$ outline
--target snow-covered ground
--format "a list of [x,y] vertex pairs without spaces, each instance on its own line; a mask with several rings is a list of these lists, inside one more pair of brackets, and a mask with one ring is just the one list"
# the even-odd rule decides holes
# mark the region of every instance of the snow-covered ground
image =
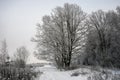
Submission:
[[[98,68],[94,68],[86,67],[85,66],[75,70],[65,71],[61,71],[57,69],[57,68],[52,65],[49,65],[51,62],[43,60],[40,60],[33,56],[35,55],[31,54],[28,59],[27,62],[28,65],[32,65],[32,66],[37,69],[34,69],[38,72],[40,72],[40,73],[36,79],[34,80],[97,80],[95,79],[93,79],[92,76],[94,77],[94,75],[98,77],[96,78],[102,78],[100,77],[102,74],[103,79],[97,79],[98,80],[113,80],[115,79],[110,79],[112,77],[117,74],[117,76],[120,76],[120,71],[116,70],[107,70],[107,74],[109,74],[109,79],[106,79],[103,77],[107,77],[103,70],[102,69],[97,67]],[[120,79],[116,79],[119,80],[120,80]],[[105,71],[106,73],[106,70]]]
[[[34,68],[36,67],[35,71],[36,70],[37,72],[41,72],[35,80],[96,80],[96,79],[93,79],[92,76],[94,77],[94,75],[97,76],[97,79],[98,80],[114,80],[114,79],[109,79],[115,75],[120,76],[120,73],[120,71],[116,70],[112,70],[108,69],[103,70],[102,68],[96,67],[94,68],[90,67],[86,67],[84,66],[80,68],[75,70],[63,71],[58,70],[57,68],[52,65],[50,65],[51,62],[43,60],[39,60],[31,54],[28,59],[27,64],[35,66],[34,67]],[[98,79],[98,78],[102,78],[100,76],[102,75],[103,79]],[[115,79],[117,80],[120,80],[120,78],[119,76],[119,79]],[[110,75],[106,75],[105,73],[108,72],[106,73]],[[105,78],[105,77],[110,77],[106,79]]]
[[56,67],[50,66],[46,65],[48,66],[41,67],[36,70],[39,70],[43,72],[43,74],[38,77],[38,80],[81,80],[79,79],[84,80],[88,80],[86,78],[88,77],[84,76],[80,76],[76,77],[77,76],[71,76],[72,72],[73,71],[60,71],[55,68]]
[[[65,71],[61,71],[57,69],[53,66],[49,65],[45,65],[45,66],[37,68],[36,67],[36,71],[38,71],[43,72],[43,73],[39,75],[36,79],[37,80],[89,80],[87,79],[96,74],[98,74],[100,73],[101,75],[101,71],[93,70],[95,69],[85,68],[80,68],[75,70]],[[109,72],[107,73],[114,74],[120,74],[120,71],[110,70],[106,70]],[[105,76],[103,71],[102,76],[105,77],[106,76],[106,74]],[[105,80],[111,80],[111,79],[102,79]],[[112,80],[115,80],[113,78]],[[88,79],[91,80],[93,79]]]

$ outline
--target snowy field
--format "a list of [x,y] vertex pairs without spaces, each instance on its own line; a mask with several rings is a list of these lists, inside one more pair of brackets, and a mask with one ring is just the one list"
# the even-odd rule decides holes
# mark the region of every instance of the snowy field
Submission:
[[[43,67],[36,68],[36,71],[39,71],[43,73],[37,77],[36,80],[99,80],[101,74],[102,78],[102,80],[115,80],[111,78],[115,75],[119,76],[118,75],[120,76],[120,71],[111,70],[107,70],[105,71],[107,72],[103,72],[106,70],[98,70],[94,69],[86,68],[80,68],[75,70],[65,71],[61,71],[55,68],[54,66],[47,65]],[[95,75],[99,76],[96,78],[98,79],[94,79],[91,77]],[[107,73],[109,75],[104,74]],[[118,79],[116,80],[120,80],[120,78]]]
[[88,77],[84,76],[80,76],[76,77],[77,76],[71,76],[71,75],[73,71],[60,71],[55,68],[56,67],[48,66],[44,66],[46,67],[42,67],[37,70],[39,70],[43,72],[43,74],[39,76],[37,80],[78,80],[82,79],[83,80],[88,80],[86,78]]
[[[117,79],[110,79],[115,76],[120,76],[120,72],[119,70],[114,70],[116,69],[112,70],[110,69],[104,70],[98,67],[87,67],[83,66],[83,68],[81,65],[81,68],[73,70],[65,71],[61,71],[59,70],[55,67],[51,65],[48,64],[52,62],[50,62],[42,60],[38,60],[37,58],[32,55],[28,58],[28,64],[33,64],[34,67],[37,72],[41,72],[40,73],[36,79],[35,80],[120,80],[120,77]],[[97,75],[96,79],[93,79],[94,75],[95,76]],[[45,65],[40,67],[40,64],[44,65],[43,64]],[[102,76],[102,79],[101,78],[100,76]]]

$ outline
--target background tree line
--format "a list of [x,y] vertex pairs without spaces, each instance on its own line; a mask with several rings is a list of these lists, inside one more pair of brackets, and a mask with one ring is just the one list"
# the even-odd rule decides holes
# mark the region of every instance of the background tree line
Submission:
[[119,67],[120,69],[120,64],[119,66],[120,61],[119,56],[120,58],[120,41],[120,15],[120,7],[117,7],[115,12],[113,9],[106,12],[102,10],[99,10],[90,14],[86,14],[78,5],[74,4],[70,4],[66,3],[63,7],[57,7],[52,11],[51,15],[45,15],[42,20],[44,22],[40,25],[39,23],[37,26],[37,32],[34,38],[32,38],[32,41],[37,43],[37,48],[36,52],[37,56],[45,56],[47,54],[50,56],[52,56],[52,60],[55,61],[55,62],[59,69],[60,68],[69,69],[75,61],[82,63],[80,64],[91,65],[109,67]]
[[25,46],[22,46],[16,49],[16,53],[15,51],[13,58],[12,56],[11,58],[8,52],[8,49],[6,40],[4,40],[1,42],[0,55],[0,67],[1,65],[4,66],[9,66],[10,64],[16,66],[16,67],[25,68],[27,60],[29,53]]
[[88,26],[91,27],[91,30],[89,30],[89,34],[87,36],[86,47],[85,54],[86,52],[85,60],[85,64],[95,65],[99,65],[105,67],[115,67],[120,68],[120,58],[119,60],[120,56],[120,48],[119,50],[120,46],[120,7],[118,7],[117,6],[116,11],[111,10],[107,12],[101,11],[103,10],[99,10],[97,11],[92,13],[89,18],[88,22]]
[[11,58],[8,50],[7,45],[6,39],[5,41],[4,39],[1,43],[0,50],[0,80],[34,80],[34,79],[37,75],[39,73],[32,70],[31,71],[31,67],[27,66],[26,63],[29,53],[25,46],[24,46],[17,48],[13,58],[12,60],[12,56]]

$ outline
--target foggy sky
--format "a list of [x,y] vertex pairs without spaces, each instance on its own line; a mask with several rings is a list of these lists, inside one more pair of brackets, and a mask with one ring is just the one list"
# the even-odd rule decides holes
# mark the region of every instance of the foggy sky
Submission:
[[90,11],[95,11],[99,9],[105,10],[105,11],[109,10],[113,10],[114,9],[120,4],[120,0],[0,0],[0,41],[4,39],[5,37],[6,41],[7,41],[9,54],[13,54],[15,52],[16,48],[21,47],[19,46],[25,45],[32,54],[33,50],[34,52],[35,44],[29,40],[33,37],[34,37],[36,30],[36,24],[41,22],[42,16],[47,15],[45,14],[49,15],[56,6],[63,6],[64,3],[75,3],[79,5],[85,12],[90,13],[92,12]]

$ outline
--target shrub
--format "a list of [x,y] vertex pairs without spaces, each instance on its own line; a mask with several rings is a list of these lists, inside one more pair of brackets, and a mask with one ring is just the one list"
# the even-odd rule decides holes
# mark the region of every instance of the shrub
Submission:
[[22,68],[8,67],[1,67],[0,70],[0,80],[33,80],[33,78],[37,76],[37,72],[32,71],[30,68]]
[[80,73],[79,72],[75,72],[70,75],[72,76],[79,76]]
[[15,62],[15,66],[19,68],[25,68],[26,64],[25,61],[21,60],[16,60]]
[[120,80],[120,74],[116,74],[104,73],[100,72],[102,73],[96,73],[89,77],[88,76],[88,80]]

